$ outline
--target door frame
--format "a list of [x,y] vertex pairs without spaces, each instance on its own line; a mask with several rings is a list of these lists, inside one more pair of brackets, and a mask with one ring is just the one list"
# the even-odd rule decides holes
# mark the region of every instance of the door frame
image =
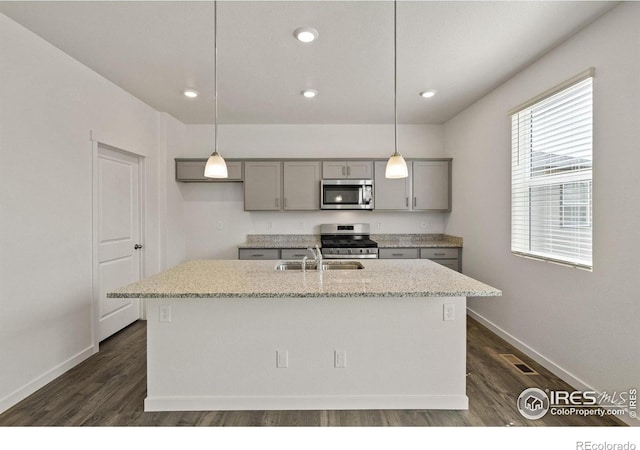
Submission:
[[[139,229],[138,231],[141,243],[145,242],[145,232],[146,227],[145,204],[146,193],[145,166],[146,160],[144,156],[136,153],[125,150],[91,138],[92,166],[92,267],[91,294],[92,340],[95,352],[99,351],[99,306],[100,296],[98,280],[99,281],[99,211],[98,204],[99,200],[98,193],[98,159],[99,147],[101,146],[113,151],[138,159],[138,187]],[[144,252],[139,259],[139,267],[141,279],[144,275]],[[139,316],[144,319],[144,305],[142,299],[139,300]]]

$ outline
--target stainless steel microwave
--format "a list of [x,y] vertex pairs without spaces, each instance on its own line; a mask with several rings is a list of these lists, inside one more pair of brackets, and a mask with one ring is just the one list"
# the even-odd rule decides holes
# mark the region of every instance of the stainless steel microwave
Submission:
[[321,182],[321,209],[364,210],[373,210],[374,206],[373,189],[373,180],[369,179],[365,180],[339,179],[323,179]]

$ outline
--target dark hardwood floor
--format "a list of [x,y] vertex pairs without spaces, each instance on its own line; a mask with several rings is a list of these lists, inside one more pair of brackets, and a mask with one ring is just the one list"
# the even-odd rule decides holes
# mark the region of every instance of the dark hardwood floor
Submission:
[[[143,411],[143,402],[146,395],[146,322],[140,320],[101,343],[99,352],[0,415],[0,426],[420,426],[620,426],[625,424],[614,417],[546,416],[538,420],[527,420],[520,415],[516,407],[516,400],[521,391],[528,387],[556,390],[574,390],[570,386],[519,352],[510,345],[468,317],[467,390],[470,405],[468,411],[430,410],[257,411],[187,412],[161,412],[147,413]],[[503,360],[500,353],[513,353],[531,366],[539,375],[523,375]]]

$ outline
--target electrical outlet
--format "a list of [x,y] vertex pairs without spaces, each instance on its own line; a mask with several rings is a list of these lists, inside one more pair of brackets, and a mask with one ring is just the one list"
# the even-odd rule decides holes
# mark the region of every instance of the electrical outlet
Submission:
[[171,322],[171,306],[169,305],[160,305],[159,310],[159,322]]
[[422,225],[421,223],[422,228],[427,228],[427,222],[422,222]]
[[223,229],[223,225],[222,221],[217,221],[217,228],[218,230],[222,230]]
[[455,304],[444,304],[443,307],[443,320],[446,321],[451,321],[455,320]]
[[267,221],[267,226],[268,230],[272,230],[272,223],[270,220],[268,223]]
[[276,353],[276,367],[279,368],[288,368],[288,351],[284,350],[277,350]]
[[346,368],[347,366],[347,357],[346,350],[335,350],[334,353],[334,367],[337,368]]
[[382,222],[378,221],[377,224],[377,228],[380,229],[382,228]]

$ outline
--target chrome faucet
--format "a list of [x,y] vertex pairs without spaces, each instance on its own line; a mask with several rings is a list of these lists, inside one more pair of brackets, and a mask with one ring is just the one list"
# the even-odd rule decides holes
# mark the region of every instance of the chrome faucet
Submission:
[[314,249],[310,247],[309,246],[308,250],[311,251],[314,256],[314,257],[316,264],[317,269],[319,272],[323,270],[322,263],[322,255],[321,250],[320,250],[318,245],[316,245]]
[[301,270],[302,272],[306,272],[306,265],[308,257],[306,256],[304,256],[302,260],[301,266]]

